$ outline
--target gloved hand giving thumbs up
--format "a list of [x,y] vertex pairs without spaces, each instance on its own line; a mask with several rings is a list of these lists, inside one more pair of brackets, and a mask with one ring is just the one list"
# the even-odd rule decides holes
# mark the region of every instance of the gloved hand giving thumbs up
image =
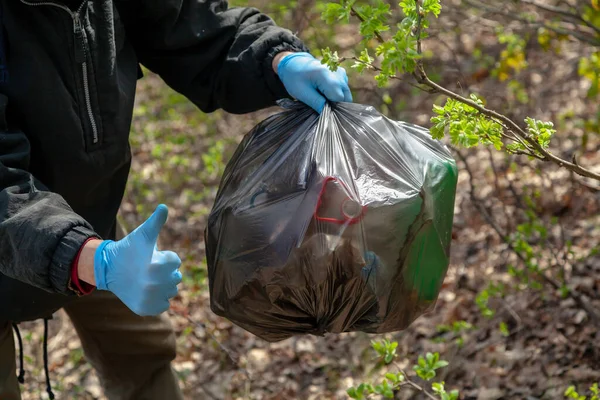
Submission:
[[166,205],[159,205],[151,216],[141,225],[120,241],[105,240],[99,245],[94,254],[94,275],[97,289],[111,291],[128,307],[137,314],[143,316],[159,314],[169,309],[169,300],[178,293],[177,285],[183,280],[179,269],[181,261],[177,254],[171,251],[159,251],[156,246],[157,241],[160,231],[167,219],[168,211]]

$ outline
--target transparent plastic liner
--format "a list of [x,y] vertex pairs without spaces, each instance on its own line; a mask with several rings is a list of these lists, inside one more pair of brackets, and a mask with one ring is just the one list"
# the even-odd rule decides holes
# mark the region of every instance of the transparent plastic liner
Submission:
[[431,138],[426,128],[388,119],[372,107],[354,103],[328,104],[320,116],[300,103],[287,101],[280,104],[287,109],[264,120],[245,136],[225,170],[205,233],[211,310],[261,338],[272,342],[303,334],[319,335],[353,331],[380,333],[402,330],[435,305],[448,267],[457,177],[456,163],[447,148]]

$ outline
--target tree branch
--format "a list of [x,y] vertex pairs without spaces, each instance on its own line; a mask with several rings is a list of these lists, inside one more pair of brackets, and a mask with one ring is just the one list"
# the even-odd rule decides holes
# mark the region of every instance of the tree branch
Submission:
[[422,387],[411,380],[410,380],[408,376],[402,368],[396,363],[398,362],[394,362],[394,364],[399,371],[401,372],[404,377],[405,380],[399,386],[403,386],[408,385],[419,391],[427,396],[429,399],[438,400],[434,395],[430,393]]
[[[419,84],[425,85],[432,89],[429,93],[436,92],[470,106],[486,116],[502,123],[506,129],[512,132],[516,137],[521,139],[527,143],[527,147],[534,150],[532,155],[541,160],[552,162],[560,167],[563,167],[582,176],[594,179],[600,181],[600,174],[587,169],[576,163],[570,162],[555,155],[551,152],[540,145],[536,139],[520,126],[509,118],[495,111],[487,109],[483,106],[448,89],[434,82],[428,77],[423,64],[422,57],[416,61],[416,69],[413,75]],[[416,36],[418,53],[422,55],[421,35],[423,15],[421,11],[420,0],[414,0],[416,5],[417,19]],[[364,18],[358,14],[354,8],[351,8],[351,12],[362,22],[364,22]],[[375,31],[375,35],[380,43],[385,43],[385,41],[379,32]],[[472,5],[474,3],[470,0],[464,0]]]
[[422,54],[421,34],[422,26],[422,19],[423,15],[421,11],[420,2],[420,0],[415,0],[415,4],[417,16],[416,39],[417,37],[417,53]]
[[[543,156],[543,159],[551,161],[560,166],[568,169],[581,175],[598,180],[600,180],[600,175],[582,167],[578,164],[573,163],[556,156],[542,147],[537,141],[522,128],[509,118],[495,111],[486,108],[480,105],[475,102],[449,90],[434,82],[427,76],[423,64],[422,59],[417,59],[417,73],[414,75],[419,83],[427,85],[438,92],[472,107],[479,111],[482,114],[501,122],[513,132],[517,136],[526,141],[532,148]],[[421,54],[421,36],[422,16],[420,11],[419,0],[415,0],[418,18],[417,37],[417,43],[419,54]]]
[[[352,60],[359,63],[364,64],[366,67],[378,72],[384,71],[379,67],[371,63],[368,63],[362,60],[357,57],[353,56],[354,57],[341,57],[339,60],[340,63],[348,60]],[[390,76],[391,79],[397,80],[403,83],[405,83],[413,87],[424,91],[428,93],[435,93],[435,91],[431,89],[425,88],[414,83],[403,79],[395,75]]]
[[517,20],[536,27],[542,27],[551,31],[553,31],[559,34],[572,36],[582,41],[596,46],[600,46],[600,39],[590,34],[586,34],[581,32],[562,28],[551,25],[544,22],[535,21],[535,22],[522,17],[515,13],[508,12],[503,9],[491,6],[482,2],[471,0],[462,0],[466,3],[474,7],[493,14],[502,15],[513,20]]
[[476,109],[482,114],[494,119],[502,121],[505,124],[516,134],[523,139],[534,149],[542,155],[546,160],[554,163],[561,167],[564,167],[580,175],[598,180],[600,180],[600,174],[594,172],[559,157],[550,152],[545,149],[521,127],[507,117],[495,111],[486,108],[471,100],[457,94],[437,84],[429,79],[424,70],[422,63],[418,62],[418,67],[421,77],[421,83],[422,83],[449,97],[468,105]]
[[580,15],[571,12],[560,7],[556,7],[551,5],[544,4],[534,0],[519,0],[523,3],[529,4],[546,11],[561,15],[574,20],[581,22],[595,31],[600,34],[600,27],[599,27],[588,21]]

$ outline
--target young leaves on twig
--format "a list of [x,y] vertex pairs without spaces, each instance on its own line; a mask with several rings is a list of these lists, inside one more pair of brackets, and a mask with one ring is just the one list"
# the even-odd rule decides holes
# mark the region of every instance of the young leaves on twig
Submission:
[[436,376],[436,370],[444,367],[450,364],[447,361],[439,359],[439,353],[430,353],[428,352],[425,357],[419,356],[418,360],[418,364],[413,367],[414,370],[421,379],[428,381],[432,379]]
[[385,364],[390,364],[396,356],[396,352],[398,344],[397,342],[391,342],[386,339],[380,342],[372,341],[372,347],[378,354],[384,360]]
[[[600,174],[583,167],[576,160],[568,161],[548,151],[549,142],[555,131],[552,124],[528,118],[524,126],[499,113],[485,107],[480,99],[473,95],[466,98],[431,80],[425,71],[420,41],[426,38],[431,16],[438,17],[442,10],[440,0],[402,0],[399,4],[403,15],[400,23],[393,28],[389,22],[391,13],[389,4],[380,0],[375,0],[370,4],[359,4],[358,0],[339,0],[326,6],[322,18],[330,24],[342,21],[348,22],[352,16],[359,20],[359,30],[362,36],[362,50],[359,56],[341,56],[329,49],[324,49],[322,62],[334,71],[343,61],[354,60],[353,66],[359,73],[369,69],[377,72],[375,79],[379,87],[387,86],[391,79],[405,81],[400,77],[404,74],[411,74],[419,85],[411,84],[430,93],[441,93],[449,98],[443,107],[435,106],[431,135],[440,140],[447,132],[453,144],[465,147],[480,145],[493,145],[497,150],[504,149],[511,153],[524,155],[553,163],[585,177],[600,180]],[[497,76],[508,76],[508,72],[518,72],[527,66],[524,50],[525,43],[522,38],[511,33],[499,32],[499,40],[507,45],[503,55],[503,62],[497,70]],[[579,73],[593,82],[587,95],[594,98],[597,94],[600,80],[597,68],[599,57],[596,53],[580,63]],[[514,84],[510,87],[521,101],[527,100],[520,84]],[[596,27],[589,18],[584,20],[589,27]],[[373,48],[373,38],[379,43]],[[597,15],[595,7],[590,15]]]
[[[395,365],[398,369],[396,372],[388,371],[380,384],[376,384],[362,383],[355,387],[351,387],[347,391],[348,396],[353,399],[360,400],[368,399],[372,395],[378,394],[386,398],[394,398],[395,391],[399,390],[404,386],[409,386],[421,392],[428,398],[434,400],[458,400],[458,391],[454,390],[448,393],[444,388],[444,382],[438,383],[433,383],[432,387],[435,395],[427,391],[425,388],[408,378],[404,371],[396,363],[391,364],[396,356],[397,342],[390,342],[388,339],[380,341],[372,341],[372,347],[376,351],[380,358],[384,359],[385,364]],[[420,378],[429,381],[436,376],[435,371],[448,365],[448,362],[440,359],[439,353],[428,353],[424,356],[419,356],[418,364],[414,368]]]
[[[468,148],[476,146],[480,144],[487,145],[492,145],[499,151],[503,146],[502,138],[503,136],[503,128],[501,124],[483,115],[478,111],[470,106],[452,99],[448,99],[443,107],[434,105],[433,111],[436,115],[431,118],[433,125],[430,131],[434,139],[442,139],[447,131],[453,144]],[[472,93],[470,98],[479,105],[483,105],[482,100]]]
[[457,400],[459,395],[459,391],[455,389],[447,393],[444,386],[446,382],[441,382],[437,383],[437,382],[432,384],[432,388],[433,392],[439,395],[441,399],[442,400]]

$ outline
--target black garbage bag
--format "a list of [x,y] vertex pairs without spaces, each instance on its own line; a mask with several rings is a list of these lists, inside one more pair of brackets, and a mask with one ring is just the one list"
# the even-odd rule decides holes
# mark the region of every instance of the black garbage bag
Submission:
[[353,103],[328,104],[320,116],[301,103],[283,102],[285,110],[264,120],[245,136],[226,168],[205,232],[211,307],[213,311],[266,341],[279,341],[294,335],[336,333],[352,331],[379,333],[402,330],[434,306],[448,267],[458,169],[447,148],[431,138],[427,130],[418,126],[390,120],[369,106]]

